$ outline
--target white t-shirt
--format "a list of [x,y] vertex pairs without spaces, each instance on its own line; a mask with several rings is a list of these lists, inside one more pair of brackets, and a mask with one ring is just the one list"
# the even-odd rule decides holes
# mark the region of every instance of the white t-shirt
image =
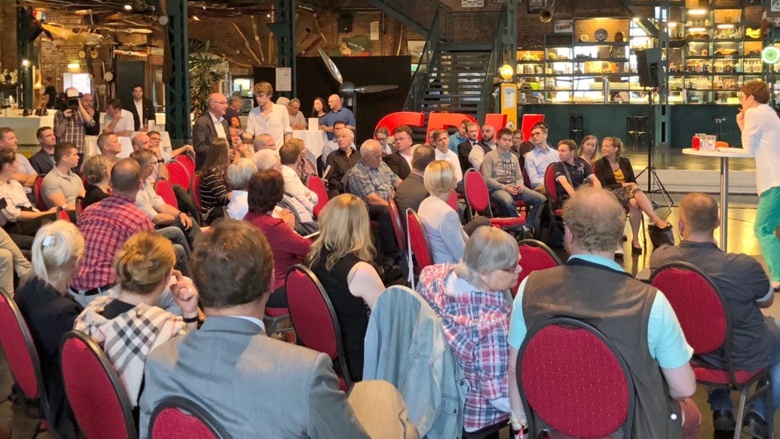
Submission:
[[[119,121],[114,128],[114,133],[121,133],[125,131],[134,131],[134,118],[131,112],[127,110],[122,109]],[[106,113],[104,123],[104,131],[113,121],[113,117]]]

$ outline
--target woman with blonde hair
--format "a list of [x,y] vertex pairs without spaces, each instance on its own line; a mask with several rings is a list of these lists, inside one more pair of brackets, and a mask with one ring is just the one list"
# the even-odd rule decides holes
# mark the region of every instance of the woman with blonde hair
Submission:
[[434,263],[457,263],[462,256],[469,235],[475,231],[479,226],[490,225],[489,220],[483,217],[478,217],[468,224],[462,227],[459,215],[447,202],[455,188],[457,183],[454,167],[446,160],[436,160],[427,166],[424,173],[424,184],[430,195],[422,201],[417,212],[433,255]]
[[14,298],[29,327],[39,356],[42,374],[49,404],[51,409],[52,419],[48,419],[52,431],[57,437],[70,438],[77,438],[77,426],[65,394],[60,365],[60,343],[64,334],[72,329],[75,320],[83,308],[67,292],[69,283],[75,275],[81,258],[84,252],[84,241],[76,226],[69,222],[59,220],[41,227],[35,237],[32,247],[32,274],[22,280],[22,284],[17,290]]
[[586,135],[580,143],[577,153],[578,156],[583,159],[592,166],[597,159],[597,154],[598,140],[596,136],[592,135]]
[[359,198],[351,194],[342,194],[331,200],[322,211],[319,218],[320,236],[314,243],[307,259],[310,267],[322,283],[333,305],[340,326],[348,371],[353,380],[362,380],[365,335],[367,330],[369,314],[380,294],[385,288],[379,275],[373,266],[368,263],[376,253],[371,238],[368,212],[364,202]]
[[[181,333],[197,328],[199,317],[197,292],[189,279],[183,278],[180,272],[173,270],[175,256],[173,247],[168,239],[152,231],[142,231],[129,238],[114,257],[114,267],[119,288],[116,296],[102,296],[90,302],[76,320],[74,328],[87,334],[106,351],[106,355],[115,367],[125,388],[136,415],[140,394],[145,362],[151,350]],[[156,306],[157,300],[174,277],[177,281],[171,288],[173,299],[182,311],[182,316],[176,316]]]

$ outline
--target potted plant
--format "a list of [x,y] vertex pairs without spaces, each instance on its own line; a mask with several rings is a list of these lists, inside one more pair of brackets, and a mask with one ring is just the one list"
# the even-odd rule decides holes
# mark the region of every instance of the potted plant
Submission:
[[213,85],[225,78],[224,70],[221,65],[224,61],[217,55],[210,52],[211,45],[211,41],[206,41],[205,44],[198,41],[191,41],[189,53],[189,67],[191,91],[191,110],[195,120],[208,110],[208,98],[213,92]]

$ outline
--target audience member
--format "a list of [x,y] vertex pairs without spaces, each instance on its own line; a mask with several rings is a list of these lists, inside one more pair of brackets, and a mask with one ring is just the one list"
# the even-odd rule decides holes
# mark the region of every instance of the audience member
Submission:
[[169,180],[170,178],[161,150],[159,148],[159,142],[153,144],[150,136],[146,133],[137,133],[132,140],[132,146],[134,151],[140,149],[152,151],[156,161],[153,173],[148,178],[149,184],[154,185],[159,178]]
[[108,101],[104,121],[103,133],[112,133],[120,137],[128,137],[134,132],[134,123],[133,114],[127,110],[122,109],[122,103],[120,99],[116,98]]
[[286,106],[272,103],[273,88],[270,83],[264,81],[257,83],[254,87],[254,95],[258,106],[254,107],[249,113],[245,132],[254,135],[264,133],[268,134],[272,137],[277,148],[279,148],[291,138],[292,130],[290,126],[289,114]]
[[247,193],[248,184],[254,174],[258,172],[258,168],[251,159],[242,158],[231,164],[228,168],[227,176],[228,182],[233,189],[231,198],[227,208],[228,217],[232,219],[242,220],[248,211],[248,191]]
[[319,178],[317,167],[315,164],[308,159],[308,151],[302,139],[293,138],[288,142],[297,146],[300,152],[299,155],[300,159],[297,165],[296,172],[302,183],[306,183],[309,177],[314,177]]
[[345,186],[343,182],[347,174],[358,162],[361,158],[361,152],[355,150],[354,139],[354,134],[349,128],[343,128],[337,132],[336,138],[338,143],[339,148],[328,156],[326,171],[329,166],[329,171],[323,175],[323,178],[327,178],[329,198],[333,198],[339,194],[345,192]]
[[369,313],[380,294],[385,288],[377,271],[369,262],[374,257],[374,247],[371,241],[368,213],[362,200],[351,194],[343,194],[329,201],[322,211],[319,220],[321,234],[314,243],[308,259],[310,267],[320,280],[332,303],[341,329],[342,342],[345,352],[347,368],[353,380],[358,381],[362,379],[364,353],[364,340],[368,324]]
[[356,129],[356,123],[354,115],[351,110],[343,106],[342,98],[337,93],[329,96],[328,101],[328,105],[330,109],[320,120],[320,129],[326,132],[329,140],[331,140],[335,137],[334,124],[337,121],[341,120],[345,122],[347,128],[354,132]]
[[481,172],[487,186],[492,199],[502,206],[505,214],[510,217],[519,217],[514,201],[522,201],[531,207],[526,217],[526,225],[539,234],[540,225],[541,208],[546,201],[546,197],[538,192],[524,186],[522,171],[518,159],[510,150],[512,143],[512,132],[505,128],[498,132],[498,148],[486,154],[482,166]]
[[228,107],[224,116],[228,123],[231,128],[236,128],[241,129],[241,122],[240,117],[242,113],[243,103],[244,102],[242,96],[236,92],[229,97],[228,103]]
[[[339,120],[333,123],[334,132],[336,135],[333,139],[328,141],[323,147],[320,159],[323,165],[326,165],[328,156],[333,152],[339,149],[338,134],[342,129],[346,129],[346,122]],[[356,148],[353,142],[353,149],[357,149]],[[354,131],[352,137],[354,140]]]
[[650,201],[637,185],[632,166],[628,158],[622,157],[623,143],[618,137],[605,137],[602,142],[602,158],[596,161],[593,167],[594,173],[603,187],[612,191],[620,203],[628,210],[632,233],[632,253],[637,254],[642,254],[642,247],[639,243],[639,230],[643,212],[648,215],[653,223],[650,227],[656,227],[662,231],[673,226],[659,217],[654,211]]
[[269,134],[261,133],[255,137],[253,143],[253,147],[256,155],[261,150],[269,149],[273,151],[277,150],[276,144],[273,138]]
[[208,150],[207,156],[202,168],[198,173],[200,177],[200,183],[198,189],[200,192],[202,207],[202,213],[205,214],[205,220],[206,224],[210,224],[217,219],[222,218],[224,213],[223,209],[229,204],[232,195],[227,180],[227,171],[230,164],[228,156],[228,143],[223,139],[218,138],[213,141]]
[[[114,265],[118,287],[115,295],[100,297],[90,302],[75,320],[74,328],[90,336],[104,351],[116,370],[125,389],[130,403],[136,413],[140,395],[143,389],[143,375],[146,360],[152,350],[178,335],[197,328],[199,319],[197,291],[189,280],[173,269],[175,258],[173,245],[165,238],[146,229],[129,238],[115,256]],[[172,280],[176,283],[171,289],[173,299],[182,311],[182,316],[176,316],[156,306],[161,295]]]
[[403,180],[407,178],[411,171],[411,164],[413,151],[412,144],[412,130],[407,126],[399,126],[394,130],[393,135],[395,140],[394,145],[396,149],[395,153],[388,155],[384,157],[384,162],[389,166],[390,170]]
[[593,325],[611,341],[627,364],[629,373],[635,383],[642,383],[635,388],[636,408],[633,421],[633,432],[623,432],[624,437],[655,438],[672,437],[697,438],[701,416],[691,398],[696,389],[696,382],[690,363],[693,350],[687,343],[673,310],[661,291],[628,275],[613,259],[613,253],[620,241],[625,223],[625,210],[610,192],[596,188],[582,188],[564,205],[565,245],[571,256],[564,266],[532,272],[521,284],[514,301],[509,333],[510,354],[509,387],[515,428],[527,422],[518,390],[515,367],[519,350],[529,329],[552,317],[565,316],[586,321]]
[[53,154],[54,154],[54,148],[57,142],[54,130],[50,127],[40,127],[36,133],[36,137],[41,147],[41,149],[29,159],[29,162],[34,171],[39,175],[46,175],[55,165]]
[[132,104],[126,110],[130,112],[133,118],[133,131],[140,132],[145,132],[149,130],[149,121],[155,122],[156,118],[155,109],[152,100],[144,97],[144,89],[142,85],[136,84],[132,89]]
[[122,146],[120,140],[115,134],[107,133],[101,133],[97,139],[97,145],[101,155],[105,157],[109,165],[109,172],[110,174],[110,169],[118,160],[118,155],[122,150]]
[[308,125],[306,119],[300,109],[301,104],[299,98],[292,98],[287,106],[287,110],[289,115],[290,125],[293,130],[308,130]]
[[296,143],[288,142],[279,150],[280,161],[282,165],[281,170],[281,174],[284,179],[283,192],[297,199],[311,213],[314,207],[318,202],[317,194],[307,188],[302,182],[297,173],[301,158],[300,150]]
[[524,158],[525,154],[533,150],[534,146],[531,142],[525,141],[523,132],[520,128],[513,131],[513,145],[511,150],[518,158],[522,167],[524,164]]
[[11,128],[3,127],[0,130],[0,150],[11,150],[15,155],[17,164],[17,168],[12,178],[19,182],[25,189],[25,193],[30,194],[34,183],[39,174],[31,165],[28,159],[23,155],[18,152],[18,141],[14,132]]
[[[148,438],[150,415],[164,398],[178,396],[200,402],[232,438],[256,437],[259,431],[274,437],[351,438],[361,439],[369,437],[338,386],[338,380],[327,355],[267,337],[262,320],[273,274],[273,262],[268,242],[254,226],[242,221],[226,220],[217,223],[193,252],[193,279],[207,318],[200,330],[175,338],[152,352],[146,363],[145,388],[141,400],[140,438]],[[383,413],[391,414],[399,423],[399,413],[405,406],[389,407],[390,399],[377,394],[376,398],[384,404]],[[361,389],[362,384],[357,384],[353,391]]]
[[462,143],[468,140],[468,138],[466,135],[467,131],[466,124],[472,121],[469,119],[463,119],[459,125],[456,132],[449,136],[448,143],[448,149],[454,153],[458,155],[458,146]]
[[[90,128],[99,127],[99,115],[96,111],[94,116],[89,113],[80,99],[78,108],[74,109],[69,108],[64,110],[59,110],[55,113],[54,120],[54,128],[57,139],[57,143],[72,143],[76,145],[80,156],[83,161],[85,150],[85,128]],[[72,87],[65,90],[65,93],[78,95],[79,91]]]
[[83,165],[83,177],[86,183],[85,195],[82,201],[82,210],[91,205],[109,197],[109,164],[107,159],[102,155],[96,155],[89,158]]
[[[721,225],[717,203],[711,196],[701,193],[690,193],[680,201],[678,226],[682,239],[678,246],[664,245],[654,251],[649,262],[652,270],[668,263],[683,261],[693,264],[710,277],[724,299],[731,318],[731,362],[734,369],[751,371],[769,367],[772,378],[773,401],[780,401],[780,334],[775,319],[762,314],[761,310],[770,307],[773,302],[773,289],[764,269],[756,259],[744,254],[726,253],[719,249],[714,237],[714,230]],[[733,431],[735,427],[734,409],[729,390],[724,388],[716,388],[709,391],[708,402],[712,411],[715,430]],[[750,403],[745,425],[752,437],[769,438],[766,418],[774,414],[768,411],[763,398],[759,397]],[[725,369],[727,365],[723,350],[719,349],[713,352],[695,357],[696,362],[719,369]]]
[[388,128],[383,126],[375,129],[373,138],[379,142],[382,147],[383,158],[387,156],[396,152],[397,150],[394,145],[389,142],[389,138],[390,134]]
[[272,308],[287,308],[287,296],[284,288],[287,272],[295,264],[301,263],[303,259],[311,250],[311,242],[296,233],[282,220],[272,216],[275,207],[282,200],[285,189],[285,182],[281,173],[272,169],[257,173],[250,179],[248,187],[248,202],[249,212],[245,215],[244,219],[260,229],[268,241],[273,255],[274,263],[274,273],[273,290],[265,306]]
[[543,194],[545,193],[544,186],[544,175],[547,168],[550,164],[560,161],[559,154],[547,143],[548,133],[548,126],[542,123],[538,123],[532,128],[530,141],[534,145],[533,149],[524,155],[525,160],[524,169],[531,184],[531,188]]
[[84,240],[75,225],[65,221],[57,221],[42,227],[36,235],[32,251],[32,275],[24,278],[14,298],[29,328],[38,354],[46,395],[51,413],[51,418],[47,419],[50,433],[58,437],[73,439],[81,437],[78,433],[78,427],[66,396],[60,365],[60,346],[64,334],[72,330],[75,319],[82,310],[82,306],[75,302],[67,293],[67,286],[75,273],[80,259],[84,253]]
[[23,279],[30,272],[31,268],[30,262],[26,258],[21,251],[8,234],[2,229],[0,229],[0,289],[13,297],[14,293],[14,273],[19,279]]
[[[148,135],[150,143],[150,148],[154,151],[161,150],[161,146],[162,138],[160,132],[152,130],[145,133]],[[194,155],[195,153],[194,149],[192,145],[187,144],[175,149],[171,151],[169,161],[181,154],[185,153]]]
[[507,335],[511,307],[503,293],[515,284],[520,270],[517,242],[511,235],[499,229],[491,227],[479,227],[465,245],[462,261],[458,264],[439,264],[425,267],[420,275],[417,291],[440,317],[445,336],[453,353],[463,367],[466,380],[469,384],[464,411],[464,437],[488,437],[506,425],[511,413],[508,390],[509,369]]
[[[318,227],[310,211],[294,197],[284,194],[282,202],[279,203],[274,210],[272,216],[282,220],[291,228],[301,235],[307,235],[316,231]],[[282,167],[279,155],[270,150],[266,150],[255,156],[255,161],[258,171],[264,171],[272,169],[281,173]]]
[[16,155],[10,150],[0,150],[0,199],[0,225],[7,231],[14,242],[21,248],[27,250],[31,248],[34,238],[43,219],[54,219],[56,207],[45,212],[41,212],[31,204],[29,199],[25,194],[21,184],[12,177],[16,171]]
[[[95,108],[95,99],[93,94],[89,93],[85,93],[80,100],[87,116],[96,122],[92,126],[86,125],[84,127],[84,134],[88,136],[97,136],[101,134],[101,128],[99,124],[100,118],[100,111]],[[82,154],[81,150],[79,154]]]
[[435,130],[430,133],[430,137],[432,145],[435,149],[435,160],[444,160],[450,163],[453,167],[457,183],[461,182],[463,178],[463,174],[457,154],[448,148],[448,139],[446,130]]
[[481,169],[482,164],[485,155],[496,148],[495,128],[491,125],[484,125],[482,128],[482,139],[478,144],[480,148],[472,148],[468,157],[469,162],[474,169]]
[[579,150],[577,152],[578,156],[584,160],[592,166],[597,160],[597,155],[598,139],[593,135],[586,135],[583,139],[580,144]]
[[224,118],[227,108],[227,99],[223,94],[215,93],[210,95],[208,102],[208,111],[197,119],[194,124],[192,133],[193,141],[193,147],[195,151],[196,170],[200,169],[205,161],[206,155],[209,147],[214,139],[221,138],[228,140],[230,126],[228,121]]
[[41,187],[41,194],[46,203],[47,207],[60,207],[67,210],[75,210],[76,197],[85,197],[85,191],[83,183],[81,179],[72,169],[77,167],[79,163],[79,157],[76,145],[68,143],[61,143],[56,146],[54,155],[56,166],[44,178]]
[[464,173],[472,167],[472,166],[468,159],[472,149],[476,146],[479,147],[479,126],[475,123],[469,121],[465,123],[466,131],[466,140],[460,143],[457,148],[457,152],[461,168]]
[[556,182],[556,193],[559,204],[570,197],[574,195],[575,190],[585,183],[585,179],[594,187],[601,188],[600,182],[592,172],[590,164],[582,158],[575,156],[576,144],[573,140],[561,140],[558,144],[558,150],[560,161],[552,164],[552,171]]
[[[312,118],[322,118],[326,113],[326,101],[321,97],[316,97],[313,102],[313,105],[311,115]],[[320,123],[321,125],[321,120]]]
[[407,209],[410,208],[417,211],[421,202],[429,195],[424,183],[424,173],[428,165],[435,160],[435,153],[433,148],[429,145],[416,145],[412,159],[412,170],[408,177],[399,185],[394,198],[399,211],[403,217]]

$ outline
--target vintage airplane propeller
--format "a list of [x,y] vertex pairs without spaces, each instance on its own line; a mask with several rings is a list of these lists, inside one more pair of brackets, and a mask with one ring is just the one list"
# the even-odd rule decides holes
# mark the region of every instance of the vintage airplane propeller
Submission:
[[328,56],[322,48],[318,47],[318,51],[332,77],[340,84],[339,90],[339,94],[347,100],[347,105],[351,105],[353,113],[357,115],[357,94],[364,94],[377,93],[397,89],[398,85],[375,85],[357,86],[352,82],[344,80],[338,68],[331,58]]

